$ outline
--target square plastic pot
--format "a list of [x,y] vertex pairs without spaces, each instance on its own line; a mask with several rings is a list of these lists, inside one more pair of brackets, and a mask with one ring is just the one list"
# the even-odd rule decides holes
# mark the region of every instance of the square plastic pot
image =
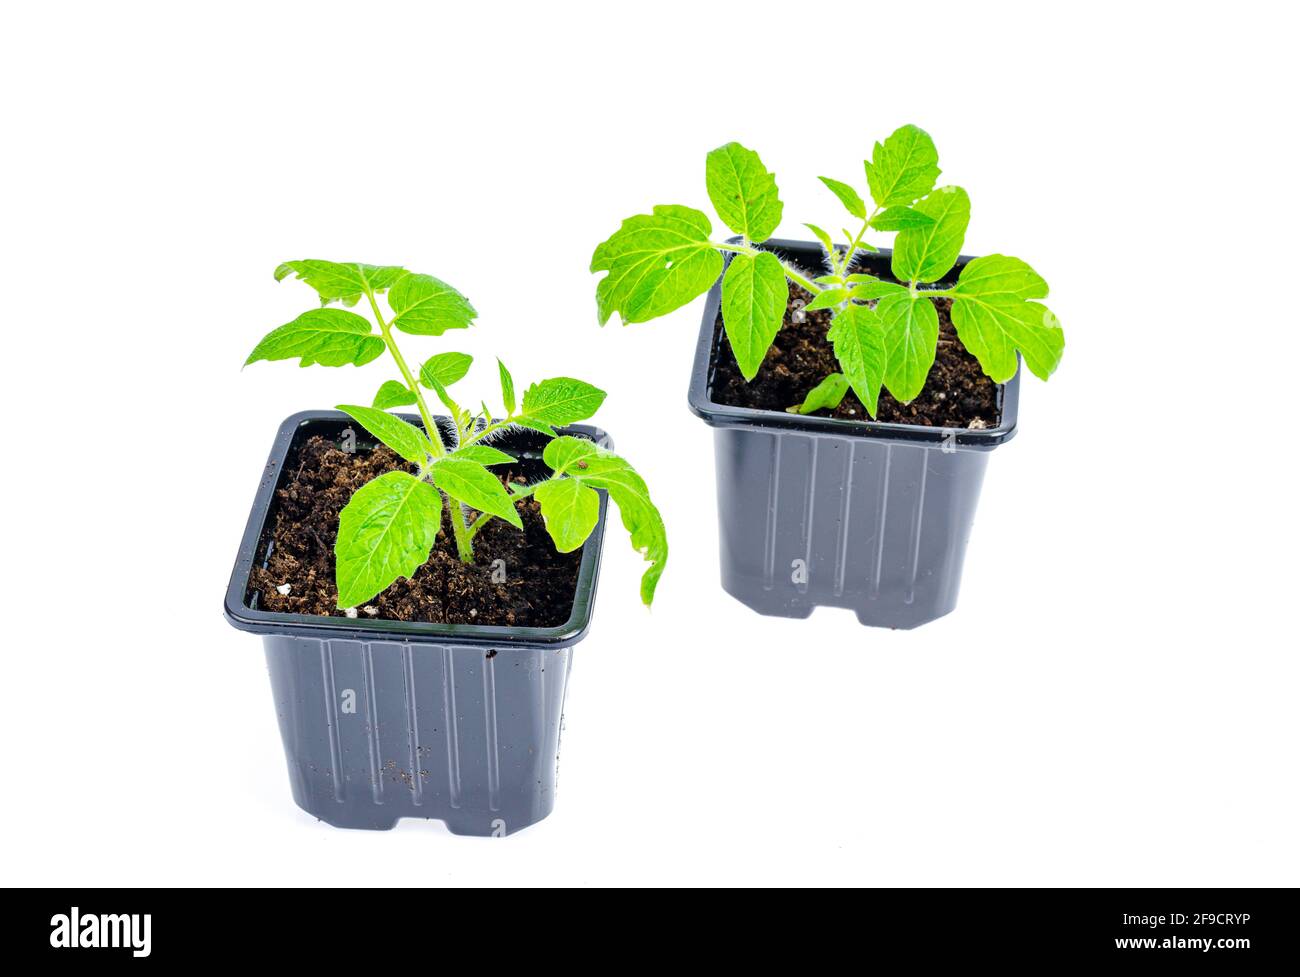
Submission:
[[[264,530],[274,510],[275,494],[294,444],[316,433],[363,450],[374,445],[367,433],[339,411],[309,411],[290,416],[280,427],[255,499],[225,598],[225,615],[234,627],[262,636],[294,801],[309,814],[340,828],[390,829],[403,817],[440,819],[456,834],[502,836],[543,819],[554,807],[559,742],[573,645],[586,635],[596,591],[607,504],[602,492],[598,524],[583,548],[571,616],[562,626],[545,628],[444,625],[278,613],[259,609],[259,593],[249,590],[250,570],[268,557]],[[543,436],[522,430],[494,443],[528,463],[540,464]],[[610,438],[596,428],[575,425],[564,431],[611,447]]]
[[[1015,435],[1020,373],[999,388],[1000,421],[995,428],[974,430],[833,419],[721,405],[711,398],[717,361],[732,354],[717,322],[721,299],[720,280],[707,297],[689,392],[690,409],[714,428],[722,585],[729,594],[764,615],[805,618],[818,606],[849,607],[863,625],[910,629],[949,613],[956,605],[964,558],[990,451]],[[807,269],[822,268],[822,248],[814,243],[774,240],[762,246]],[[890,251],[884,250],[856,263],[860,270],[888,277]],[[954,276],[970,258],[960,257]]]

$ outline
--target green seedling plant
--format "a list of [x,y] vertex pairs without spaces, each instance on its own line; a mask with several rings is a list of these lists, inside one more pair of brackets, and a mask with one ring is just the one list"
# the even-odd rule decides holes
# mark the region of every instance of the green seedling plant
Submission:
[[[429,337],[470,326],[477,313],[461,292],[434,277],[391,266],[306,260],[285,262],[274,273],[278,281],[293,273],[316,290],[322,304],[264,336],[245,362],[298,359],[300,366],[362,366],[388,353],[401,379],[384,380],[369,406],[346,404],[337,406],[418,471],[388,471],[358,489],[341,512],[335,551],[339,609],[355,608],[428,561],[441,526],[445,499],[458,556],[466,564],[474,560],[474,538],[494,518],[523,530],[517,502],[536,497],[548,532],[559,553],[580,548],[598,523],[600,489],[616,504],[634,547],[650,562],[639,587],[643,603],[650,606],[668,554],[664,524],[643,479],[624,458],[583,438],[560,435],[555,429],[590,418],[605,400],[605,392],[586,382],[561,376],[529,385],[519,399],[512,375],[499,359],[498,372],[504,411],[495,415],[481,400],[478,408],[464,407],[448,391],[468,373],[473,359],[462,352],[438,352],[413,371],[396,343],[396,332]],[[489,466],[514,463],[518,459],[490,443],[511,428],[527,428],[547,436],[542,458],[553,474],[532,484],[506,486]],[[441,427],[428,409],[424,390],[432,391],[450,415]],[[419,428],[388,410],[412,405],[419,411]],[[364,298],[375,322],[349,309]]]
[[[805,224],[824,248],[825,273],[812,279],[759,244],[772,237],[784,212],[774,177],[756,153],[733,141],[707,154],[706,190],[718,216],[739,238],[716,243],[707,214],[683,205],[661,205],[629,219],[592,254],[591,271],[608,273],[597,284],[598,319],[603,326],[616,312],[625,325],[653,320],[694,300],[722,277],[721,308],[726,337],[745,381],[754,380],[784,320],[791,282],[813,294],[804,310],[833,310],[827,336],[842,371],[825,377],[791,413],[837,407],[851,388],[874,419],[882,387],[903,404],[920,395],[935,359],[940,329],[934,299],[951,299],[951,319],[960,339],[993,382],[1004,383],[1016,373],[1018,352],[1031,372],[1045,381],[1060,362],[1065,340],[1058,320],[1039,300],[1049,293],[1045,280],[1019,258],[996,254],[969,260],[952,286],[938,287],[957,263],[971,213],[968,193],[958,186],[935,186],[940,172],[935,144],[925,131],[908,124],[874,146],[871,159],[864,161],[866,198],[850,183],[820,176],[854,221],[840,246],[817,224]],[[890,282],[855,270],[855,261],[878,248],[863,238],[869,231],[894,233]]]

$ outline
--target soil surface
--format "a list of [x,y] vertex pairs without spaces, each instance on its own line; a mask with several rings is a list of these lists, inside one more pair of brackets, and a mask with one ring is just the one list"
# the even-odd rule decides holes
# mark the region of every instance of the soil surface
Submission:
[[[474,563],[465,565],[457,558],[447,505],[443,506],[443,524],[429,561],[409,579],[403,577],[357,610],[357,618],[422,622],[547,627],[563,625],[571,613],[582,550],[558,555],[546,531],[536,500],[528,499],[516,504],[524,525],[523,532],[495,518],[474,538]],[[347,453],[322,436],[313,436],[289,455],[285,468],[286,477],[277,491],[269,524],[270,556],[265,567],[256,566],[251,573],[249,601],[257,590],[257,607],[274,612],[346,617],[336,606],[334,547],[339,514],[355,490],[386,471],[417,470],[385,446]],[[505,581],[493,581],[494,561],[504,561]],[[503,480],[526,481],[517,472],[503,472]],[[283,595],[276,589],[288,584],[290,593]]]
[[[831,310],[802,311],[813,296],[793,283],[782,326],[755,379],[746,383],[727,342],[719,343],[712,395],[714,402],[724,405],[784,412],[788,408],[802,403],[806,395],[829,374],[841,371],[826,335],[831,323]],[[954,428],[988,428],[997,426],[1001,417],[997,402],[998,385],[984,374],[976,359],[962,345],[950,320],[950,299],[936,299],[940,328],[936,359],[921,394],[909,404],[901,404],[882,388],[878,406],[877,421]],[[836,410],[819,410],[810,415],[864,421],[871,419],[851,389]],[[722,323],[720,315],[715,328],[721,333]]]

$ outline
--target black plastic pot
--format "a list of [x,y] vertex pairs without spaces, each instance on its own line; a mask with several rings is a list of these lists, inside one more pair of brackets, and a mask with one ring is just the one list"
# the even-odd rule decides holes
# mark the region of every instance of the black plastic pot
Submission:
[[[258,609],[259,593],[249,591],[250,568],[267,557],[263,530],[273,512],[275,492],[294,442],[317,433],[336,440],[354,436],[359,451],[375,443],[342,412],[306,410],[281,424],[256,496],[225,598],[225,616],[236,628],[262,635],[295,802],[311,815],[338,827],[389,829],[402,817],[440,819],[456,834],[504,835],[539,821],[553,809],[560,730],[572,646],[586,635],[595,598],[607,502],[602,492],[598,525],[583,548],[574,603],[569,619],[560,627],[540,628],[445,625],[276,613]],[[496,444],[527,462],[540,463],[543,436],[520,430]],[[564,431],[611,447],[609,437],[595,427],[575,426]]]
[[[717,323],[721,299],[720,281],[708,294],[689,392],[690,409],[715,429],[722,587],[760,614],[805,618],[818,606],[850,607],[864,625],[913,628],[946,614],[955,608],[967,541],[970,534],[989,451],[1015,435],[1020,373],[999,389],[1000,424],[985,430],[950,429],[813,417],[721,405],[711,399],[718,357],[733,356]],[[814,243],[773,240],[763,246],[808,269],[822,268],[822,248]],[[856,263],[862,271],[888,276],[890,252],[885,249]],[[954,274],[971,258],[962,256]]]

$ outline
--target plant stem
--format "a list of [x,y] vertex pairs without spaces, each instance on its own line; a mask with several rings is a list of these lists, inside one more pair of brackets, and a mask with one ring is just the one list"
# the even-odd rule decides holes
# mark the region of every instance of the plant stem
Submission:
[[854,238],[850,243],[849,247],[844,256],[841,273],[842,275],[846,275],[855,251],[861,242],[862,237],[868,228],[871,222],[879,212],[879,206],[864,220],[863,225]]
[[[819,286],[794,269],[787,263],[783,261],[781,263],[787,277],[814,295],[818,294],[822,290]],[[716,242],[713,246],[721,250],[735,253],[752,255],[760,253],[759,249],[746,245],[720,244]]]
[[820,286],[805,277],[783,261],[782,263],[786,276],[798,284],[813,295],[817,295],[822,290]]
[[514,422],[508,418],[507,419],[487,424],[484,428],[471,436],[464,441],[465,445],[473,444],[482,440],[490,434],[509,426]]
[[[487,513],[483,513],[468,527],[468,536],[471,541],[483,525],[495,517]],[[543,482],[539,482],[525,488],[512,492],[511,497],[511,502],[530,497]]]
[[443,457],[447,452],[442,442],[441,436],[433,422],[422,393],[392,335],[390,326],[385,320],[379,308],[373,292],[367,289],[367,297],[373,313],[380,328],[384,343],[395,361],[408,388],[414,396],[425,428],[426,435],[435,452],[435,457]]
[[448,497],[448,503],[451,507],[450,513],[454,536],[457,548],[458,557],[462,563],[472,563],[474,557],[472,545],[473,534],[466,525],[464,508],[462,504]]
[[471,542],[478,532],[484,523],[493,518],[487,514],[482,514],[471,524],[467,527],[467,535]]
[[[444,457],[447,453],[439,431],[433,421],[419,385],[411,372],[392,335],[391,328],[382,315],[373,292],[367,288],[366,293],[371,309],[380,328],[385,345],[396,363],[407,386],[416,399],[417,406],[431,447],[438,458]],[[472,538],[466,525],[463,505],[448,496],[449,514],[459,558],[463,563],[471,563],[473,559]]]

